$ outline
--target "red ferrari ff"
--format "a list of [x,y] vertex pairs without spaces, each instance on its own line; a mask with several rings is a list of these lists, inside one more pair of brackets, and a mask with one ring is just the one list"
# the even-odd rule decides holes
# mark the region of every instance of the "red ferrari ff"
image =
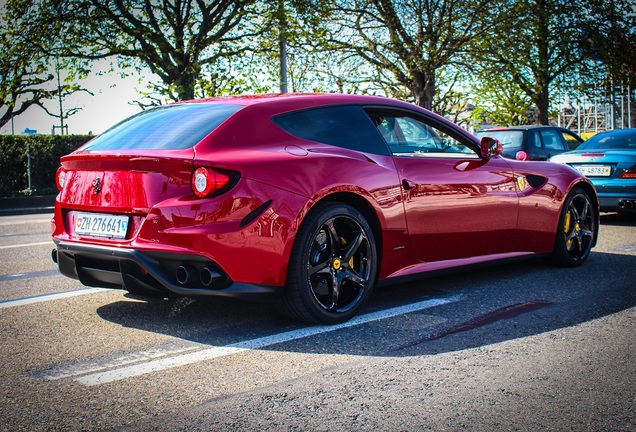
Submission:
[[499,142],[485,136],[481,141],[445,119],[412,104],[379,97],[335,94],[290,94],[207,99],[178,103],[147,110],[116,125],[61,160],[57,176],[58,194],[52,226],[53,258],[62,274],[94,287],[122,288],[138,295],[225,297],[259,301],[274,301],[288,318],[330,324],[345,321],[360,311],[375,285],[401,281],[425,272],[509,258],[543,254],[553,263],[572,267],[584,263],[597,240],[599,222],[598,199],[591,183],[571,167],[547,162],[520,162],[502,158]]

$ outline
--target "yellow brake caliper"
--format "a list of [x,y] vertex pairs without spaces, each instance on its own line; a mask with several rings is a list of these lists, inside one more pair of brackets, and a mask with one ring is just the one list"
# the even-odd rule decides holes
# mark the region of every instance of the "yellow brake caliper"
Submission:
[[[353,255],[348,262],[349,265],[351,269],[354,269],[354,262]],[[346,240],[342,237],[340,237],[341,244],[342,246],[346,245]]]
[[[571,213],[567,212],[564,219],[564,233],[567,235],[570,230],[571,220]],[[568,239],[567,241],[566,239],[566,248],[570,248],[572,241],[572,239]]]

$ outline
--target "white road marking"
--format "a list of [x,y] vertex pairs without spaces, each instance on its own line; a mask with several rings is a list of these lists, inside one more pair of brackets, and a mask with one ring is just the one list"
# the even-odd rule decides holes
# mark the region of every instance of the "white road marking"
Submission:
[[25,244],[18,244],[14,245],[0,246],[0,249],[6,249],[15,248],[26,247],[44,245],[49,245],[54,246],[54,244],[51,240],[46,242],[31,243]]
[[51,215],[51,218],[45,219],[22,219],[10,221],[6,221],[0,222],[0,226],[22,225],[28,224],[39,223],[50,223],[53,215]]
[[15,307],[24,305],[44,302],[54,300],[73,297],[82,295],[91,294],[107,291],[107,288],[87,288],[73,291],[48,294],[25,298],[0,302],[0,309]]
[[41,377],[47,380],[57,380],[71,377],[75,377],[81,374],[85,374],[102,371],[108,369],[125,366],[143,361],[146,361],[170,355],[176,355],[195,350],[201,349],[201,344],[172,348],[160,348],[143,351],[122,356],[100,364],[96,365],[94,361],[79,372],[77,366],[63,367],[46,373]]
[[[363,315],[341,324],[330,326],[314,326],[244,341],[225,346],[213,347],[194,352],[157,359],[138,364],[120,367],[116,369],[93,373],[84,376],[88,371],[77,371],[75,380],[88,386],[103,384],[138,376],[149,373],[226,356],[245,351],[258,349],[282,343],[346,328],[442,305],[459,301],[461,296],[439,299],[432,299]],[[73,375],[67,372],[67,376]]]
[[19,273],[7,275],[0,275],[0,283],[7,281],[13,281],[21,279],[26,279],[30,278],[30,279],[43,277],[47,277],[62,276],[58,269],[52,269],[48,270],[37,271],[25,273]]

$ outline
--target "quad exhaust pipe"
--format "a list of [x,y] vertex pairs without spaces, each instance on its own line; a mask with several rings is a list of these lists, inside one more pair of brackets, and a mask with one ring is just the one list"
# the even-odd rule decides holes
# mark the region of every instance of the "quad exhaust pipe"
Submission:
[[222,278],[222,277],[219,273],[214,271],[208,267],[205,267],[201,270],[200,275],[200,280],[203,285],[207,287],[213,284],[213,282]]
[[201,284],[208,287],[218,280],[222,279],[222,275],[207,266],[202,268],[200,272],[190,265],[185,264],[178,267],[175,274],[178,283],[182,285],[188,285],[194,282],[198,278]]
[[184,285],[190,284],[195,280],[196,270],[192,267],[188,265],[182,265],[177,268],[176,273],[176,278],[179,284]]
[[636,200],[622,199],[621,198],[618,202],[618,206],[622,209],[632,209],[636,208]]

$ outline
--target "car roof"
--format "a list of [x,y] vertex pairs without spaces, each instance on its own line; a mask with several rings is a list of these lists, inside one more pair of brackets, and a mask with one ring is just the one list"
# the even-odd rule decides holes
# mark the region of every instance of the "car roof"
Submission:
[[543,129],[566,129],[560,126],[544,125],[520,125],[518,126],[496,127],[491,128],[484,131],[479,131],[481,132],[494,131],[517,130]]
[[176,104],[203,103],[221,103],[248,106],[262,104],[277,104],[282,103],[299,107],[308,106],[306,107],[330,104],[344,104],[348,103],[359,104],[382,104],[399,105],[412,108],[415,105],[405,102],[380,96],[376,96],[353,94],[329,93],[271,93],[269,94],[241,95],[235,96],[226,96],[198,99],[176,102]]
[[230,96],[197,99],[177,102],[170,105],[186,104],[217,103],[239,105],[245,107],[242,111],[249,111],[261,107],[265,109],[272,115],[298,110],[331,105],[344,105],[349,104],[356,105],[400,108],[425,114],[471,137],[475,141],[475,137],[471,135],[449,120],[431,111],[411,103],[387,97],[355,94],[329,93],[273,93],[265,94]]

